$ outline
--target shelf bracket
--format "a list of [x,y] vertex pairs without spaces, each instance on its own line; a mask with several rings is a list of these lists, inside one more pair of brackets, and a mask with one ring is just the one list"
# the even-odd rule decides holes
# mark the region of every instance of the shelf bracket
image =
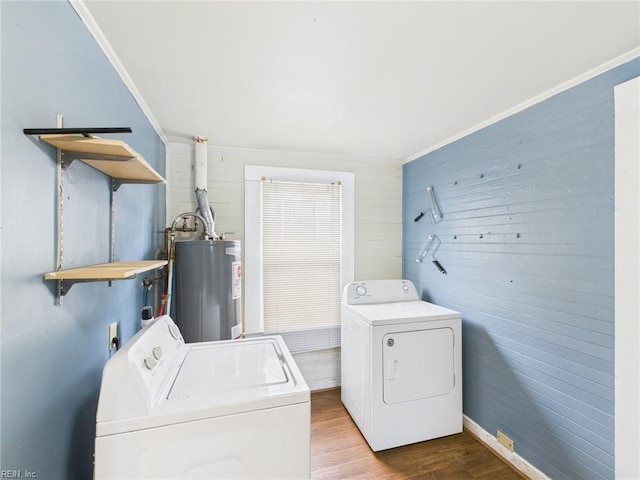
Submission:
[[66,279],[58,280],[59,290],[61,296],[65,296],[76,283],[84,283],[106,281],[108,282],[110,287],[113,281],[118,280],[128,280],[136,278],[136,274],[132,276],[118,279],[109,278],[75,279]]
[[113,178],[113,183],[112,188],[114,192],[118,190],[122,185],[127,184],[155,184],[159,183],[154,180],[147,180],[127,179],[123,179]]
[[74,284],[78,282],[77,280],[60,280],[56,282],[58,286],[58,291],[60,296],[65,296],[69,291]]
[[[115,221],[116,211],[115,206],[116,196],[116,192],[119,186],[115,178],[111,178],[110,201],[110,222],[109,245],[109,262],[114,262],[115,258]],[[113,282],[109,281],[107,286],[111,287]]]
[[63,163],[62,167],[64,171],[76,160],[95,160],[118,161],[132,161],[136,159],[136,157],[126,157],[106,155],[101,154],[83,153],[74,152],[66,151],[62,151],[63,159]]
[[[56,149],[56,189],[57,193],[56,214],[56,271],[60,271],[63,267],[64,227],[63,223],[64,197],[64,177],[63,173],[64,167],[64,163],[62,153],[60,149]],[[63,303],[62,285],[57,281],[56,288],[56,305],[61,306]],[[56,116],[56,128],[62,128],[64,123],[64,117],[60,112]]]

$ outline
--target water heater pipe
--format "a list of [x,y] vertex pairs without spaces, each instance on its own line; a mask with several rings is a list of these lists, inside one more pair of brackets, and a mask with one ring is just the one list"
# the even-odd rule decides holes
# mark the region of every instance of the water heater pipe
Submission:
[[196,186],[195,193],[199,212],[205,221],[206,229],[212,238],[216,239],[214,223],[214,215],[208,201],[207,194],[207,149],[208,139],[205,137],[192,137],[196,143],[195,148],[195,180]]

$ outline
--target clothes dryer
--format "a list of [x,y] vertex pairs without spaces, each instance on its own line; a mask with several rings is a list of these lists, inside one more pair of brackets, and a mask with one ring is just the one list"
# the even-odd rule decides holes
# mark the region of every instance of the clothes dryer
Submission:
[[95,479],[232,479],[245,478],[268,479],[310,478],[310,391],[281,336],[187,344],[172,319],[164,315],[140,331],[107,362],[104,368],[97,412],[95,451]]
[[462,432],[461,314],[419,299],[414,283],[407,280],[376,280],[364,282],[352,282],[345,287],[342,300],[341,359],[341,400],[373,451],[378,451]]

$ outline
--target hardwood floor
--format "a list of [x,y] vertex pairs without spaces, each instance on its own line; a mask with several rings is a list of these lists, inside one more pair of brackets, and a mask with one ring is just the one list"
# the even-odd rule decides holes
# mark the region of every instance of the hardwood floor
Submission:
[[359,479],[395,479],[455,480],[460,479],[507,480],[522,480],[522,476],[493,454],[466,431],[460,434],[373,453],[341,403],[339,388],[311,393],[311,480]]

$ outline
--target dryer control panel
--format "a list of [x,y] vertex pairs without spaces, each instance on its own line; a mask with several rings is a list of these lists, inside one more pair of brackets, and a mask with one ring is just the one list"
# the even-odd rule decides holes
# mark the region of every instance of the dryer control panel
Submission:
[[414,284],[409,280],[373,280],[362,282],[351,282],[344,287],[342,302],[351,305],[383,303],[420,300]]

